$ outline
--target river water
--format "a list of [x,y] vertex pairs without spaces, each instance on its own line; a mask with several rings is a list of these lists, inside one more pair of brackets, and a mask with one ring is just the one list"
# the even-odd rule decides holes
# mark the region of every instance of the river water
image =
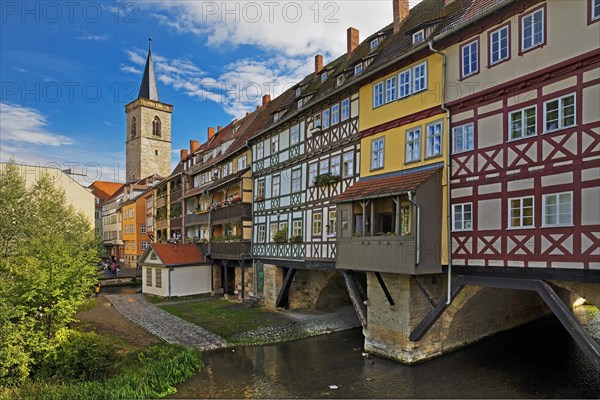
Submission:
[[[373,356],[362,356],[363,337],[360,329],[276,345],[257,347],[241,347],[204,353],[204,368],[191,380],[178,387],[178,393],[171,398],[586,398],[600,398],[600,376],[556,318],[550,317],[482,341],[466,348],[421,364],[409,366]],[[600,312],[587,312],[587,324],[594,329],[600,329]]]

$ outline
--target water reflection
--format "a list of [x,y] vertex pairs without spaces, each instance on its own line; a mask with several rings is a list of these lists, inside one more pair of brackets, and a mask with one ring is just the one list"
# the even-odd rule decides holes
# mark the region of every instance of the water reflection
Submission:
[[[410,367],[373,356],[367,358],[362,356],[363,339],[360,330],[355,330],[272,346],[240,348],[204,353],[205,368],[190,381],[178,388],[179,392],[172,398],[529,398],[533,397],[554,398],[600,398],[600,376],[556,319],[548,318],[429,362]],[[600,313],[596,312],[590,319],[600,323]],[[338,389],[330,389],[329,385],[337,385]]]

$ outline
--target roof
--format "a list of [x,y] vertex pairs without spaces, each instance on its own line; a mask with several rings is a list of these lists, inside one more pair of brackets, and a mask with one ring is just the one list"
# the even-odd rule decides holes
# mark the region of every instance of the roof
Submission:
[[102,181],[95,181],[88,187],[96,197],[103,201],[109,198],[117,191],[123,186],[123,183]]
[[205,263],[205,256],[196,244],[166,244],[152,243],[150,246],[156,253],[165,266],[170,266],[185,265]]
[[435,167],[414,172],[400,171],[373,177],[361,178],[358,182],[351,186],[343,193],[332,200],[337,203],[388,196],[400,194],[415,190],[422,184],[443,168]]
[[158,102],[159,99],[154,70],[151,49],[149,48],[147,59],[140,88],[138,98],[144,98]]

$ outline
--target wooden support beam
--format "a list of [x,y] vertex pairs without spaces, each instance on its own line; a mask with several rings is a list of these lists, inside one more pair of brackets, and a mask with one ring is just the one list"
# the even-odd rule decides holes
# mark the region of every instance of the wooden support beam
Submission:
[[378,272],[374,272],[375,275],[381,287],[385,294],[387,299],[390,306],[394,306],[396,304],[395,303],[380,273]]
[[350,296],[352,303],[363,328],[367,326],[367,310],[365,305],[359,294],[351,275],[349,271],[345,271],[341,270],[340,273],[343,278]]
[[360,296],[363,301],[367,300],[367,295],[365,290],[360,282],[359,282],[355,272],[351,271],[349,271],[357,290]]
[[290,268],[287,273],[285,277],[284,281],[276,302],[276,307],[285,308],[289,306],[288,302],[289,298],[289,290],[294,277],[296,272],[296,268]]

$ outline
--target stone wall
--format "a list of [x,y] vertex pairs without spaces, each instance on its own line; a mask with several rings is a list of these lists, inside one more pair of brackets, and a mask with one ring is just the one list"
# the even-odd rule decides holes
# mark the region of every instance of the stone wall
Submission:
[[263,304],[266,307],[270,309],[275,309],[276,301],[283,282],[284,277],[283,272],[283,268],[270,264],[264,264],[263,268],[264,272]]
[[[244,296],[247,300],[251,292],[254,292],[254,271],[251,264],[245,267],[244,276]],[[235,269],[235,288],[238,299],[242,300],[241,299],[242,291],[242,269],[238,265]]]
[[350,299],[343,281],[338,271],[298,270],[295,276],[295,279],[290,289],[289,302],[290,309],[308,309],[317,308],[319,309],[351,304]]

